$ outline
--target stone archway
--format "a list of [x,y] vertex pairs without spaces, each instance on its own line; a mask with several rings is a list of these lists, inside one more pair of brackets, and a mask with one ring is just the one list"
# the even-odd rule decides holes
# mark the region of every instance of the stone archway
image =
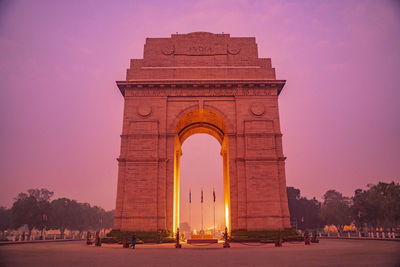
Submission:
[[127,74],[127,80],[116,82],[124,98],[123,127],[121,137],[121,151],[118,161],[118,182],[114,229],[139,231],[176,230],[179,219],[179,193],[179,170],[180,146],[190,134],[201,132],[210,134],[219,140],[222,146],[226,200],[227,226],[232,230],[260,230],[290,228],[286,191],[285,162],[282,147],[282,136],[279,119],[278,97],[285,84],[285,80],[277,80],[269,58],[258,58],[257,45],[253,37],[232,37],[228,34],[216,34],[200,32],[186,34],[174,34],[169,38],[147,38],[145,46],[143,59],[132,59]]
[[217,139],[221,146],[221,155],[223,158],[223,174],[224,196],[224,207],[225,225],[229,232],[231,228],[230,223],[230,190],[229,167],[229,155],[228,134],[227,136],[228,129],[226,124],[221,116],[212,110],[204,109],[194,109],[182,115],[179,120],[176,127],[176,136],[174,140],[174,205],[173,229],[175,229],[179,226],[180,182],[180,158],[182,154],[181,147],[184,141],[193,134],[204,133],[211,135]]

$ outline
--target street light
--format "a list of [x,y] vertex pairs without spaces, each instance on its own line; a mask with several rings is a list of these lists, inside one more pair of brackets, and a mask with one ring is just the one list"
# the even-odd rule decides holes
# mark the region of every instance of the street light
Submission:
[[46,214],[43,214],[42,217],[42,227],[43,225],[41,233],[40,240],[43,240],[43,236],[46,223],[48,218]]

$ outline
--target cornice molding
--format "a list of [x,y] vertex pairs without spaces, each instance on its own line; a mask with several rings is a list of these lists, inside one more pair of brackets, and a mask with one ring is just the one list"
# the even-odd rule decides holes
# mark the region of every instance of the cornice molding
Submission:
[[[171,79],[164,79],[160,80],[138,80],[116,81],[116,83],[122,95],[125,96],[126,90],[132,90],[137,91],[132,96],[140,95],[142,90],[146,90],[148,96],[174,96],[179,89],[182,96],[192,96],[193,93],[206,96],[218,96],[239,95],[243,96],[266,95],[275,95],[271,92],[270,94],[266,94],[267,91],[277,90],[277,95],[279,95],[283,88],[286,82],[285,80],[252,79],[232,79],[228,80],[214,79],[195,79],[191,80]],[[252,89],[257,90],[250,93],[247,91]],[[155,90],[158,91],[153,94],[149,93]],[[186,92],[182,92],[183,89]]]

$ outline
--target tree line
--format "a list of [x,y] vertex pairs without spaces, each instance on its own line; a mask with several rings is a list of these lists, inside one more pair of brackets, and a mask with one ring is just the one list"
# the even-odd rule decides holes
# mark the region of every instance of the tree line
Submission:
[[343,232],[344,226],[352,223],[356,226],[358,230],[370,230],[378,228],[398,228],[400,225],[400,184],[394,182],[388,183],[380,182],[375,185],[368,185],[367,190],[357,189],[352,197],[347,197],[343,195],[335,190],[329,190],[324,194],[322,203],[315,199],[308,199],[300,195],[300,190],[293,187],[287,187],[288,202],[292,225],[296,226],[300,229],[318,229],[322,228],[326,225],[335,225],[339,232]]
[[17,229],[25,224],[29,231],[28,235],[30,236],[33,229],[40,230],[60,230],[62,239],[66,229],[81,232],[88,230],[92,231],[104,228],[112,228],[114,211],[106,211],[102,208],[85,203],[81,203],[67,198],[50,199],[55,194],[47,189],[30,189],[25,193],[19,193],[10,210],[0,206],[0,228],[4,236],[4,231],[10,229]]
[[[288,202],[292,226],[302,230],[311,229],[320,229],[327,225],[335,225],[339,232],[343,232],[344,226],[353,223],[359,230],[381,228],[398,228],[400,224],[400,184],[394,182],[388,183],[380,182],[375,185],[368,185],[367,190],[357,189],[352,197],[347,197],[334,190],[329,190],[324,194],[322,203],[315,198],[309,199],[301,196],[300,190],[293,187],[287,187]],[[100,229],[112,228],[114,211],[107,211],[97,206],[92,206],[87,203],[82,203],[66,198],[51,199],[54,193],[46,189],[31,189],[24,193],[20,193],[15,200],[10,210],[0,206],[0,231],[11,229],[17,229],[26,224],[30,234],[33,229],[41,230],[46,229],[59,229],[63,238],[65,229],[82,232],[87,230],[94,231]]]

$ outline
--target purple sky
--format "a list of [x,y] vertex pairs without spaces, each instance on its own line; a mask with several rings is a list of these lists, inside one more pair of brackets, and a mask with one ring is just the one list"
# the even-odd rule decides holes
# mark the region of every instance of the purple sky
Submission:
[[[0,1],[0,189],[0,205],[10,207],[15,196],[26,189],[45,187],[54,191],[56,197],[63,196],[113,209],[115,204],[117,169],[122,121],[123,99],[115,84],[115,80],[123,80],[131,58],[142,58],[145,37],[168,37],[174,32],[184,33],[201,31],[229,33],[233,36],[255,36],[259,49],[259,56],[271,58],[279,79],[286,79],[287,83],[280,97],[280,111],[288,185],[300,188],[303,196],[320,198],[329,189],[336,189],[350,196],[356,188],[380,181],[400,181],[400,5],[398,1],[273,1],[182,1]],[[183,147],[182,188],[207,186],[209,197],[213,186],[221,191],[222,184],[219,145],[210,136],[195,135],[187,140]],[[201,165],[214,166],[200,176],[216,177],[213,183],[199,180],[197,176]],[[196,157],[196,147],[212,156]]]

